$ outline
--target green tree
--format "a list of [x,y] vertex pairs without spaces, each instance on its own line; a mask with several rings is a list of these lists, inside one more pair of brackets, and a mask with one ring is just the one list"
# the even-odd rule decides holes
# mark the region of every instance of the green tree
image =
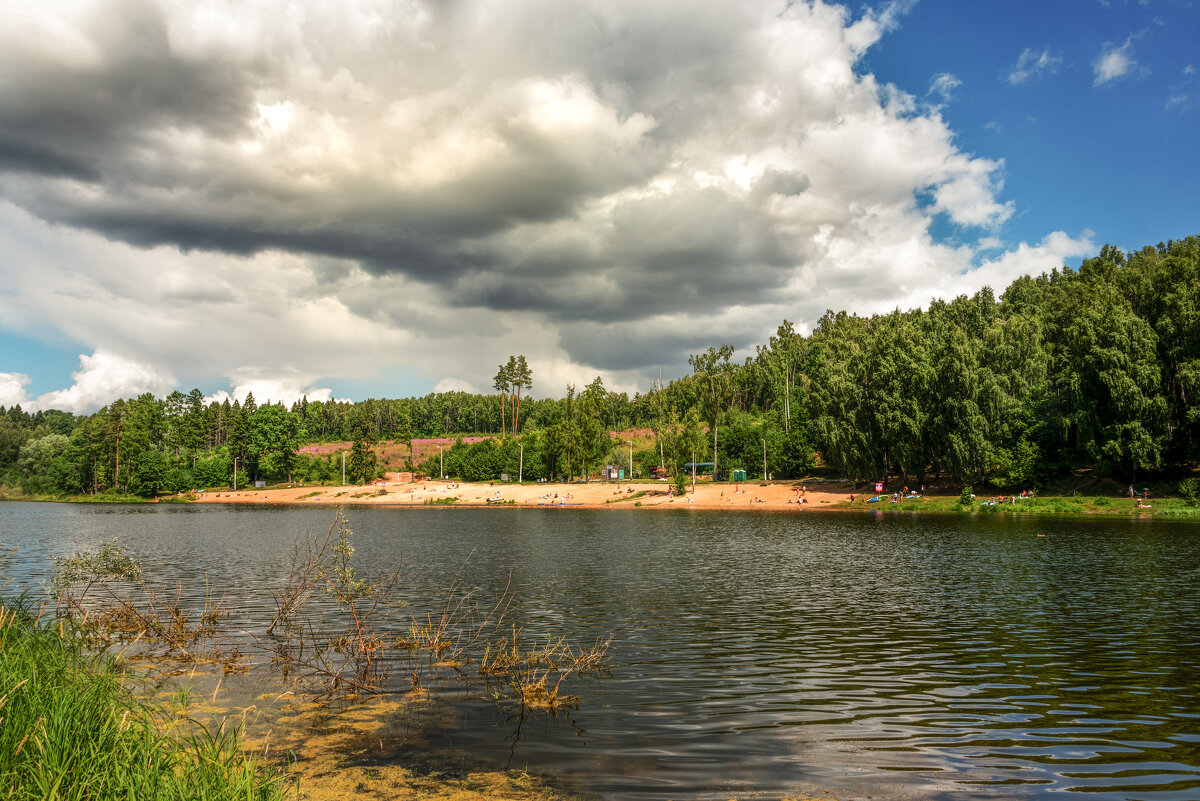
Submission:
[[258,455],[270,455],[274,466],[285,475],[288,482],[292,481],[291,473],[299,443],[299,422],[296,415],[279,404],[270,404],[259,407],[251,416],[250,427],[251,452]]
[[136,467],[130,479],[129,488],[132,492],[148,497],[156,496],[167,489],[169,475],[172,469],[171,461],[167,454],[159,450],[149,450],[141,453]]
[[19,448],[18,466],[22,474],[22,485],[26,492],[33,494],[52,493],[58,489],[53,470],[55,460],[65,451],[69,444],[69,438],[60,434],[49,434],[45,436],[30,440]]
[[374,450],[368,434],[364,429],[360,429],[354,438],[347,465],[347,472],[348,478],[352,484],[364,484],[374,480],[378,474],[378,457]]
[[727,408],[732,394],[731,367],[729,360],[733,353],[733,346],[727,344],[717,348],[710,347],[703,353],[690,356],[689,361],[696,379],[701,388],[703,413],[709,424],[713,439],[714,480],[717,475],[718,429],[720,418]]
[[506,436],[505,422],[506,418],[507,394],[512,386],[512,370],[515,363],[514,359],[510,356],[509,363],[500,366],[493,380],[493,388],[499,393],[501,418],[501,435]]
[[519,355],[514,359],[510,357],[508,368],[511,384],[515,391],[515,399],[513,411],[513,432],[515,436],[518,431],[521,407],[521,389],[530,390],[533,384],[533,374],[524,355]]
[[1065,308],[1069,316],[1064,320],[1059,382],[1068,407],[1068,420],[1083,452],[1106,472],[1131,475],[1159,464],[1165,438],[1161,424],[1168,411],[1161,387],[1161,372],[1157,356],[1157,337],[1149,324],[1134,313],[1127,298],[1111,283],[1077,284],[1070,288]]

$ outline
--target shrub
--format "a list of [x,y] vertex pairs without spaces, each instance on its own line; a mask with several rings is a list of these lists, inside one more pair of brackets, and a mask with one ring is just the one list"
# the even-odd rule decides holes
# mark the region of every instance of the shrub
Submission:
[[962,491],[958,500],[959,504],[966,506],[970,506],[974,499],[973,487],[969,485],[963,487]]
[[1200,480],[1195,477],[1190,477],[1180,480],[1178,487],[1178,491],[1181,497],[1193,506],[1198,505],[1198,500],[1200,500]]

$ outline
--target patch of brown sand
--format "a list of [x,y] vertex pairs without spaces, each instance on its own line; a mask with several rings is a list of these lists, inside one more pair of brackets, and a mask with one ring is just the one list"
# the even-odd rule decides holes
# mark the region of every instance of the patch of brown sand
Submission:
[[392,482],[350,487],[297,487],[202,494],[195,502],[295,505],[324,505],[409,507],[430,505],[563,508],[664,508],[729,509],[802,513],[847,507],[852,494],[857,502],[863,494],[844,485],[818,484],[804,492],[806,503],[800,504],[802,484],[790,482],[717,484],[706,481],[699,482],[683,496],[673,496],[667,482],[593,482],[581,484],[536,483],[500,484],[444,481]]

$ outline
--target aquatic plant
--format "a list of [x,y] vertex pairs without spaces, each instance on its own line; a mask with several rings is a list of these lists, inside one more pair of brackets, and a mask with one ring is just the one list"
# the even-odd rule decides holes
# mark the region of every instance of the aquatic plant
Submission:
[[406,613],[407,604],[398,595],[400,570],[365,578],[356,567],[353,531],[341,509],[324,535],[302,539],[294,545],[288,579],[271,593],[276,610],[262,634],[223,631],[221,623],[231,615],[206,581],[202,601],[189,607],[182,584],[170,591],[150,585],[139,562],[114,541],[55,562],[57,571],[50,584],[58,604],[59,619],[90,645],[121,641],[136,643],[138,651],[191,662],[202,658],[222,663],[226,673],[248,669],[240,661],[244,656],[264,656],[295,687],[322,695],[377,693],[391,690],[390,677],[398,669],[413,689],[423,688],[436,673],[452,668],[466,675],[467,665],[487,663],[478,673],[493,681],[503,674],[511,687],[524,689],[507,694],[539,708],[552,708],[563,702],[559,687],[568,677],[586,674],[603,661],[606,648],[577,648],[561,638],[550,645],[528,646],[504,627],[512,597],[508,586],[491,602],[483,603],[461,588],[462,566],[448,587],[439,608],[419,618]]
[[[184,587],[177,582],[172,589],[151,586],[145,579],[141,565],[114,539],[94,551],[81,551],[70,557],[52,559],[56,571],[49,584],[59,615],[70,618],[81,635],[92,640],[118,637],[143,638],[146,645],[160,644],[180,658],[194,659],[205,655],[218,656],[219,649],[214,642],[220,620],[230,615],[223,599],[215,596],[211,585],[206,582],[202,601],[198,607],[184,604]],[[98,594],[89,598],[94,589]]]
[[589,647],[576,647],[563,638],[547,637],[539,641],[529,641],[515,625],[510,632],[489,643],[480,661],[478,671],[487,681],[493,697],[498,700],[506,697],[524,708],[543,709],[554,711],[563,706],[577,706],[578,696],[560,694],[563,683],[572,676],[593,677],[607,674],[609,670],[608,654],[609,640],[598,641]]

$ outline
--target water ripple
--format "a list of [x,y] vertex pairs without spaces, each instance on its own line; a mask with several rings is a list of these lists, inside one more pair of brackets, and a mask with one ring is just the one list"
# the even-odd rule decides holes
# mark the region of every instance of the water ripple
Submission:
[[[523,726],[517,743],[506,714],[461,692],[453,713],[426,719],[422,735],[429,743],[466,748],[482,758],[570,779],[571,786],[610,798],[720,798],[798,793],[933,799],[1057,798],[1066,790],[1107,800],[1181,801],[1200,795],[1200,527],[1188,524],[824,515],[793,517],[728,513],[648,514],[626,511],[492,514],[487,510],[360,510],[350,513],[364,570],[403,568],[406,597],[414,614],[436,609],[455,574],[482,598],[495,597],[511,579],[516,619],[532,634],[555,632],[584,640],[612,632],[615,676],[582,688],[584,705],[568,717]],[[294,535],[328,528],[328,510],[44,506],[0,504],[1,548],[20,547],[7,579],[38,592],[50,559],[118,536],[155,571],[228,588],[244,627],[260,626],[272,609],[267,591],[283,582]]]

